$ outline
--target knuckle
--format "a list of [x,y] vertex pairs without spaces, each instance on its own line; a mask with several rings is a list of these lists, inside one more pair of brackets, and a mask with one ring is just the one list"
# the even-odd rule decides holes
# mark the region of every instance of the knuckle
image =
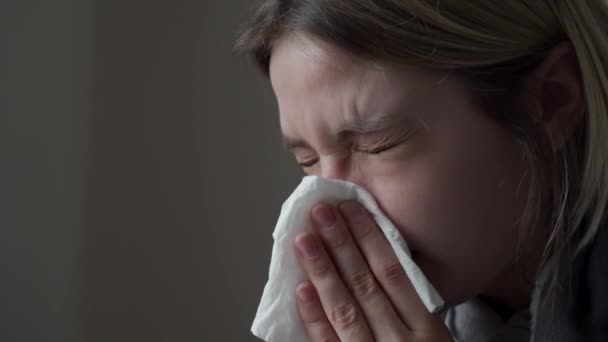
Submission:
[[353,274],[350,278],[350,282],[352,289],[353,294],[358,298],[362,299],[367,298],[376,294],[379,288],[372,273],[368,271],[364,271],[357,273]]
[[307,323],[307,328],[309,335],[314,341],[325,342],[339,342],[328,321],[324,318],[320,318],[320,319]]
[[391,334],[393,335],[388,338],[387,337],[387,341],[392,342],[396,342],[413,341],[409,339],[405,339],[405,337],[401,335],[398,336],[394,334]]
[[337,224],[331,227],[322,229],[322,235],[327,244],[331,247],[335,249],[342,247],[346,242],[346,235],[341,226],[340,228]]
[[396,262],[391,264],[381,267],[378,272],[378,277],[390,283],[394,283],[398,281],[402,281],[405,276],[405,272],[404,272],[403,268],[399,262]]
[[318,341],[321,342],[340,342],[338,338],[334,336],[325,336],[327,337],[323,337]]
[[355,219],[349,223],[351,223],[351,230],[356,239],[361,240],[368,238],[371,234],[373,230],[371,224],[366,220],[359,218],[360,219]]
[[329,262],[324,257],[320,256],[313,259],[309,260],[309,265],[308,269],[311,276],[320,277],[324,276],[329,273],[330,267],[331,266]]
[[300,313],[302,320],[308,328],[322,327],[327,321],[324,314],[319,313],[320,308],[316,307],[307,307],[309,308],[303,307],[300,303]]
[[337,307],[332,310],[331,315],[331,320],[334,326],[339,330],[352,331],[357,329],[356,325],[358,318],[358,313],[355,306],[351,303],[348,303]]

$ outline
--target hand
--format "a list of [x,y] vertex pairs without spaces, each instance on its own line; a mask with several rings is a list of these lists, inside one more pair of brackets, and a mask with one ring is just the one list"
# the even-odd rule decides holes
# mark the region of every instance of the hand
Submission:
[[373,342],[411,341],[416,342],[437,342],[452,341],[451,334],[438,316],[429,313],[417,294],[384,236],[369,213],[357,202],[349,201],[341,204],[339,209],[323,204],[313,208],[312,215],[316,231],[300,234],[295,240],[296,253],[310,280],[299,285],[297,289],[298,307],[306,329],[313,342]]

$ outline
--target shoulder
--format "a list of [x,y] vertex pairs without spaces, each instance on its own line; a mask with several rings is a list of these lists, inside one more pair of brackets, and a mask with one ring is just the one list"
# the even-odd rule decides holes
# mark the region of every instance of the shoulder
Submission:
[[582,341],[608,341],[608,224],[604,224],[598,232],[593,242],[573,260],[563,262],[560,273],[558,286],[554,293],[538,310],[535,315],[534,342],[550,341],[554,342],[561,341],[567,342]]
[[581,255],[583,258],[581,263],[575,264],[575,267],[580,268],[579,273],[581,277],[578,281],[582,283],[575,295],[575,299],[580,298],[584,302],[577,306],[586,312],[579,312],[579,314],[586,316],[588,320],[585,327],[590,333],[589,337],[595,340],[608,341],[608,225],[605,224],[599,231],[594,242],[588,249],[586,255]]

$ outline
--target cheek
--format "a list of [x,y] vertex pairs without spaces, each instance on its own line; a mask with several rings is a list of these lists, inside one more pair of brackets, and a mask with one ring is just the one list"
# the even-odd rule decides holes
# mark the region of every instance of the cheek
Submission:
[[457,227],[456,222],[462,222],[468,208],[463,208],[460,201],[456,201],[462,194],[465,189],[461,188],[462,180],[456,181],[459,177],[456,173],[446,175],[438,168],[419,163],[415,165],[404,166],[401,172],[396,172],[383,178],[375,177],[371,188],[378,201],[379,205],[400,230],[404,236],[410,248],[419,252],[423,251],[427,256],[442,260],[448,253],[455,252],[453,248],[446,248],[463,239],[462,227]]
[[520,215],[524,198],[516,192],[521,176],[521,165],[517,165],[517,152],[510,145],[489,136],[484,138],[487,147],[473,149],[464,139],[461,146],[430,153],[423,157],[386,168],[383,172],[377,172],[368,185],[383,210],[401,231],[411,249],[420,253],[422,262],[420,266],[442,294],[459,299],[480,291],[509,264],[514,252],[516,222]]

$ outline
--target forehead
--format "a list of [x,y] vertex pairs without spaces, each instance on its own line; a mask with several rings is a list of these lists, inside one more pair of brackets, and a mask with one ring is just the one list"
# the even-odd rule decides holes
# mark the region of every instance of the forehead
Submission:
[[323,140],[323,137],[336,136],[352,127],[360,127],[357,123],[364,123],[375,118],[399,115],[413,116],[418,114],[422,108],[427,107],[430,98],[434,99],[431,104],[444,96],[445,89],[439,89],[438,84],[447,83],[443,78],[446,74],[410,66],[368,61],[353,56],[330,44],[301,35],[292,35],[280,39],[274,47],[270,65],[270,78],[278,102],[281,127],[284,136],[298,139]]
[[436,72],[402,64],[398,65],[385,62],[378,62],[356,57],[333,45],[304,34],[291,34],[283,37],[277,41],[274,47],[270,64],[270,79],[276,95],[280,98],[326,93],[339,90],[343,93],[356,93],[358,101],[366,101],[362,97],[389,93],[399,89],[401,96],[419,95],[424,91],[435,85],[444,77],[443,73]]
[[[322,86],[338,82],[343,85],[347,78],[362,77],[364,73],[374,69],[372,64],[352,56],[333,46],[322,41],[299,34],[292,34],[279,39],[274,46],[270,66],[270,76],[275,92],[280,93],[287,92],[297,86],[299,91],[315,90]],[[379,68],[375,68],[377,72]]]

